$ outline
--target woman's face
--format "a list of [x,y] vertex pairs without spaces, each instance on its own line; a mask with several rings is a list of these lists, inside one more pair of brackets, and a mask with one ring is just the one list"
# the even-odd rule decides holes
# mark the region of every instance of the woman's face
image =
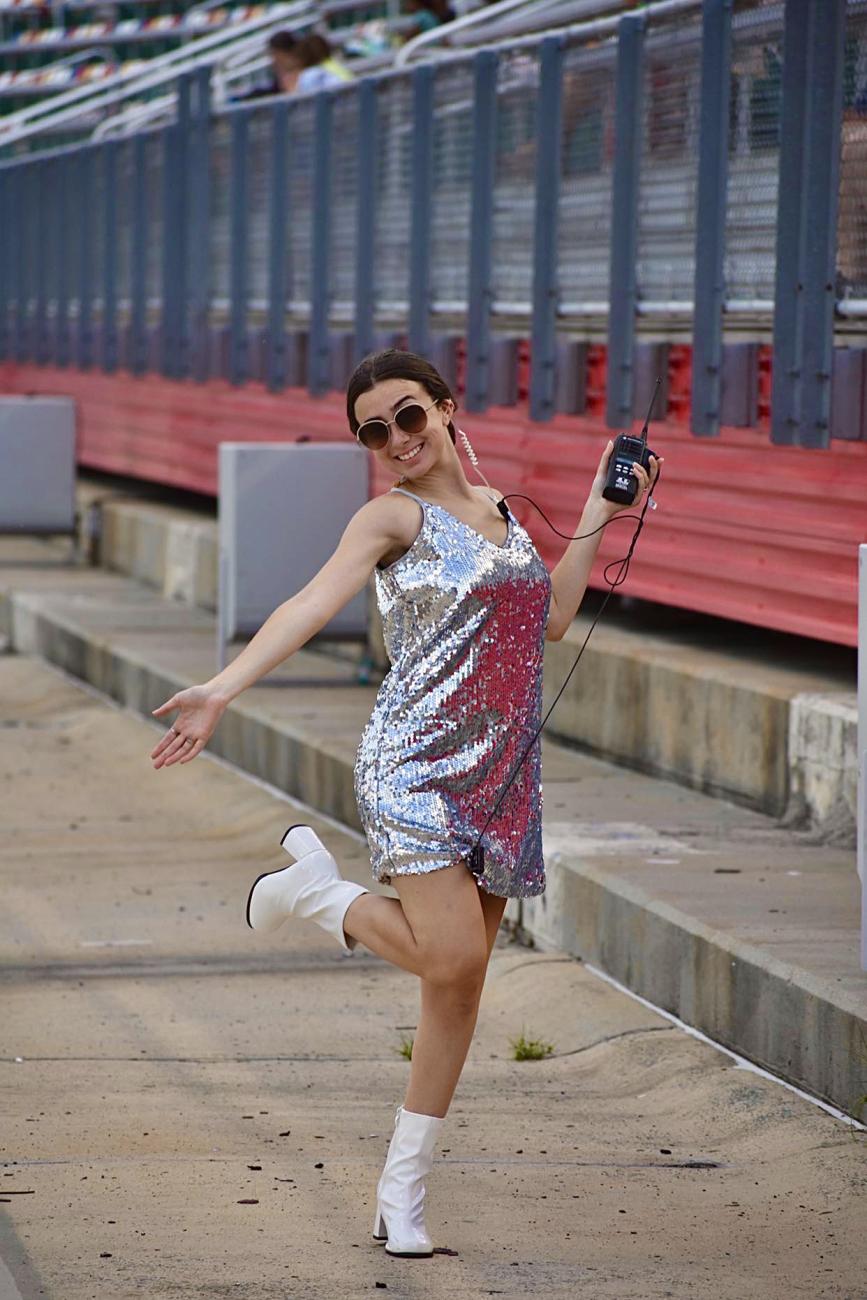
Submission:
[[294,89],[303,66],[297,53],[292,51],[281,51],[272,51],[272,66],[275,78],[282,91],[290,92]]
[[[359,424],[374,418],[393,421],[398,409],[412,401],[429,408],[426,413],[426,424],[418,434],[405,433],[395,422],[390,425],[388,442],[385,447],[372,453],[387,470],[414,480],[419,479],[438,462],[451,442],[448,426],[454,407],[450,399],[444,399],[437,404],[421,383],[415,380],[394,378],[381,381],[355,400],[355,414]],[[409,460],[400,458],[409,454]]]

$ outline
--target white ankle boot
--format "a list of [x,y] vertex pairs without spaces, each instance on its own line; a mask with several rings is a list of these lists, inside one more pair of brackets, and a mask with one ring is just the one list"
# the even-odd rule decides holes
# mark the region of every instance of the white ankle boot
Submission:
[[334,858],[310,826],[301,824],[288,828],[280,844],[297,860],[284,869],[261,875],[250,889],[247,905],[247,921],[250,927],[259,932],[272,932],[290,916],[314,920],[338,941],[347,952],[354,951],[357,940],[346,935],[343,926],[343,919],[350,904],[362,894],[372,892],[360,885],[343,879]]
[[445,1118],[407,1111],[401,1105],[396,1112],[395,1129],[389,1146],[385,1165],[377,1185],[377,1199],[373,1235],[376,1241],[386,1241],[386,1252],[393,1255],[410,1256],[432,1256],[433,1244],[424,1224],[425,1179],[432,1166],[434,1145]]

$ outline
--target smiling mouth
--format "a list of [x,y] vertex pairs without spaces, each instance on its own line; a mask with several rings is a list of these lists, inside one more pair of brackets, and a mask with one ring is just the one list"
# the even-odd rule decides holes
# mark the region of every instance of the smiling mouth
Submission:
[[404,462],[414,459],[419,453],[423,444],[419,444],[409,452],[396,457],[397,460]]

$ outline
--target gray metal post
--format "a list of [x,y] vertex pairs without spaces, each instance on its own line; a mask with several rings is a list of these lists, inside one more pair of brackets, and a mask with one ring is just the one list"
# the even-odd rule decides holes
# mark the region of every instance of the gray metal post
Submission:
[[30,215],[28,199],[31,173],[29,165],[23,162],[14,170],[15,185],[13,194],[15,277],[15,341],[14,354],[17,361],[24,361],[27,356],[27,309],[28,287],[27,277],[28,261],[28,232]]
[[861,884],[861,969],[867,971],[867,545],[859,545],[859,620],[858,643],[858,728],[857,735],[858,757],[857,825],[857,866]]
[[808,160],[804,175],[804,242],[805,252],[803,361],[800,446],[827,447],[830,441],[830,418],[838,212],[843,90],[843,61],[847,0],[813,0],[811,9],[808,135],[806,143]]
[[433,156],[434,68],[425,64],[412,73],[412,110],[413,138],[411,200],[408,335],[410,350],[426,357],[429,349],[430,268],[433,174]]
[[288,106],[284,101],[274,105],[271,111],[271,158],[269,226],[269,294],[266,357],[265,364],[268,388],[275,392],[286,385],[287,367],[285,320],[288,281],[287,270],[288,246],[288,183],[289,129]]
[[494,51],[482,51],[474,58],[474,89],[472,135],[472,182],[468,293],[465,406],[468,411],[483,411],[488,405],[490,349],[490,316],[492,297],[491,258],[496,142],[496,108],[498,57]]
[[561,37],[549,37],[542,42],[540,53],[540,84],[537,102],[533,304],[531,346],[530,417],[538,421],[550,419],[555,409],[558,202],[561,159],[561,103],[563,42]]
[[56,327],[59,292],[60,264],[61,250],[58,237],[57,214],[59,206],[63,172],[63,157],[58,155],[48,163],[48,202],[49,208],[46,221],[44,255],[46,262],[47,304],[54,304],[53,321],[46,318],[44,330],[44,362],[56,365]]
[[93,362],[93,325],[92,312],[93,290],[93,231],[90,216],[93,207],[95,147],[84,146],[77,157],[77,175],[72,197],[79,210],[79,227],[78,270],[79,274],[76,364],[80,369],[89,369]]
[[175,124],[169,124],[163,129],[162,138],[163,153],[162,168],[162,239],[160,351],[160,371],[169,378],[175,374],[177,354],[176,319],[177,219],[177,194],[182,180],[178,164],[177,131]]
[[786,0],[774,324],[774,348],[771,439],[773,443],[825,447],[830,441],[830,400],[840,137],[841,133],[843,40],[845,28],[845,0]]
[[210,149],[211,69],[203,66],[193,73],[191,82],[192,104],[189,138],[188,163],[190,174],[188,235],[189,239],[189,341],[184,353],[190,357],[189,369],[194,379],[200,382],[207,380],[210,374],[209,315],[211,288],[210,188]]
[[804,138],[808,65],[808,22],[811,0],[787,0],[785,12],[781,135],[779,157],[778,199],[772,382],[771,442],[797,443],[801,398],[801,364],[803,325],[802,256]]
[[719,432],[722,364],[722,317],[725,287],[723,277],[728,159],[732,0],[705,0],[703,15],[699,144],[694,283],[693,352],[691,407],[691,427],[694,434],[713,435]]
[[186,304],[187,205],[187,148],[190,119],[191,80],[189,74],[179,77],[177,85],[177,120],[165,128],[163,178],[162,347],[161,370],[168,377],[180,377],[186,373],[187,361],[185,353],[186,333],[185,326]]
[[69,366],[71,354],[71,343],[69,314],[70,276],[72,257],[69,214],[71,181],[75,173],[75,157],[63,156],[58,159],[58,187],[55,220],[55,243],[57,263],[57,296],[54,338],[54,360],[59,367]]
[[330,384],[330,354],[328,324],[329,300],[330,192],[331,125],[332,111],[331,95],[327,90],[316,95],[314,130],[315,141],[312,215],[313,225],[311,247],[311,308],[308,363],[308,388],[311,395],[318,396],[328,391]]
[[231,125],[230,212],[230,304],[228,378],[232,384],[243,384],[248,377],[248,357],[247,316],[248,286],[247,262],[248,254],[248,134],[249,114],[246,110],[232,113]]
[[52,163],[46,159],[35,164],[35,194],[36,198],[34,268],[35,309],[32,354],[38,364],[44,365],[48,358],[47,321],[47,260],[49,253],[49,224],[51,205],[50,185]]
[[133,171],[132,222],[130,262],[131,268],[131,310],[128,365],[133,373],[142,375],[148,368],[147,308],[147,278],[146,267],[147,245],[147,199],[146,138],[140,135],[133,138]]
[[11,297],[12,232],[12,205],[10,201],[10,168],[0,166],[0,230],[5,231],[5,236],[0,242],[0,361],[6,360],[10,356],[9,341],[9,309]]
[[117,310],[117,268],[118,256],[117,201],[117,161],[118,141],[109,140],[101,145],[104,186],[104,203],[102,313],[102,368],[109,373],[116,371],[118,363]]
[[354,347],[356,363],[374,350],[375,219],[376,205],[377,85],[372,78],[364,78],[359,85],[357,95],[358,118],[357,153],[357,194]]
[[608,343],[608,374],[606,422],[610,428],[629,428],[633,422],[633,356],[637,295],[636,262],[641,149],[644,123],[643,106],[643,55],[645,24],[645,14],[631,14],[620,19],[616,79],[615,156],[613,177],[610,255],[610,305]]

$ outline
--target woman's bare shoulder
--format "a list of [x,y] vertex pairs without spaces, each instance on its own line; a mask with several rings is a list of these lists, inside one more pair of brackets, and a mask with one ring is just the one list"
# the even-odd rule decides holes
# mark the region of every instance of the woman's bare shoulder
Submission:
[[402,493],[387,491],[369,500],[356,514],[356,519],[390,544],[408,548],[417,535],[422,517],[422,508],[418,502]]

